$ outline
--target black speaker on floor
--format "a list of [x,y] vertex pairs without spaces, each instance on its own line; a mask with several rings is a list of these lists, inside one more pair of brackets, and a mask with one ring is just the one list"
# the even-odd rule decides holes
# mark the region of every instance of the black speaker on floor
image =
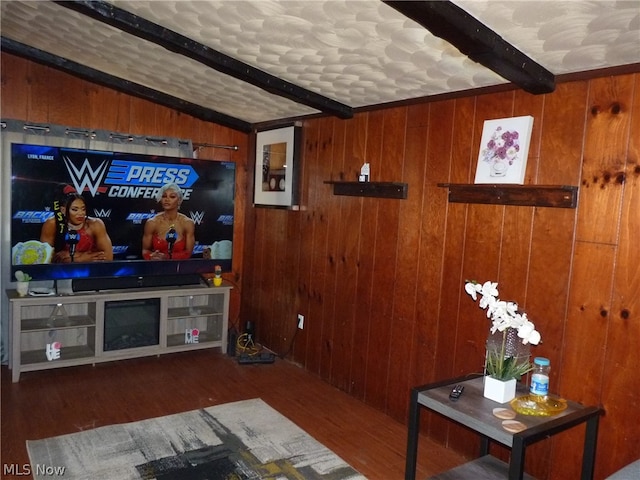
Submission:
[[238,338],[238,331],[233,327],[228,330],[227,354],[228,356],[235,357],[236,353],[236,345]]
[[244,332],[247,336],[247,343],[251,343],[252,344],[255,340],[255,325],[253,321],[247,321],[245,325],[245,332]]

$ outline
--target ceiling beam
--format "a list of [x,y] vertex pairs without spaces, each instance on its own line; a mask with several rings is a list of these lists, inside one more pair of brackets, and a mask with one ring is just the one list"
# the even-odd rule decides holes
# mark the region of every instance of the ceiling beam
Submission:
[[386,4],[424,27],[434,35],[445,40],[457,48],[471,59],[484,66],[528,92],[534,94],[549,93],[555,91],[555,79],[552,73],[534,61],[467,12],[448,0],[424,1],[411,1],[381,0]]
[[251,84],[268,92],[343,119],[352,118],[354,113],[351,107],[286,81],[242,62],[206,46],[180,34],[126,11],[104,1],[83,0],[57,1],[55,3],[110,25],[130,34],[162,46],[170,51],[183,55],[227,75]]
[[249,134],[253,128],[252,124],[216,111],[199,106],[135,83],[116,77],[34,48],[6,38],[2,36],[1,43],[2,51],[16,55],[47,66],[52,67],[88,81],[152,102],[192,116],[201,120],[211,122]]

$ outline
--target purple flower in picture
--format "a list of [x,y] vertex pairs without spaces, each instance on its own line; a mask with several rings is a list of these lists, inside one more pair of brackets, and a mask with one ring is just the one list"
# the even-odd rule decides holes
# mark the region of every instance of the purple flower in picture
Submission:
[[516,131],[503,131],[502,127],[498,126],[487,143],[485,148],[481,152],[482,160],[489,163],[493,163],[499,161],[507,161],[511,166],[517,158],[520,151],[519,138],[519,133]]

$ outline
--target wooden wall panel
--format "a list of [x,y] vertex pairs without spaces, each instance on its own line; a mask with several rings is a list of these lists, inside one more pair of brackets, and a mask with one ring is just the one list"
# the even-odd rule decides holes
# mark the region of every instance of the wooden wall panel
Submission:
[[[354,268],[356,284],[349,287],[351,317],[350,321],[352,328],[350,342],[345,356],[349,366],[348,385],[346,391],[359,398],[363,399],[366,374],[366,352],[368,343],[370,302],[372,287],[371,275],[367,273],[372,271],[372,264],[365,262],[362,258],[372,258],[366,253],[371,251],[373,238],[366,237],[374,229],[365,215],[364,207],[367,199],[361,199],[357,202],[352,202],[353,218],[350,229],[357,226],[357,244],[349,257],[349,264]],[[368,143],[368,126],[370,119],[370,114],[357,114],[347,131],[347,154],[345,158],[345,179],[355,179],[363,163],[369,161],[367,149]],[[334,367],[334,373],[341,368],[337,363]],[[359,212],[357,222],[355,216],[355,209]],[[352,148],[348,148],[351,142]]]
[[[121,100],[128,97],[115,91],[101,88],[95,85],[90,85],[86,87],[87,89],[87,97],[85,107],[84,105],[86,122],[90,119],[94,119],[96,123],[94,127],[97,130],[106,130],[109,128],[113,128],[120,132],[118,120],[119,115],[122,111],[120,104]],[[186,138],[182,135],[175,135],[179,137]]]
[[[577,240],[574,253],[571,292],[563,345],[561,369],[559,379],[565,395],[586,403],[601,403],[605,376],[611,374],[618,376],[618,372],[611,373],[605,362],[606,358],[605,346],[609,335],[613,287],[620,223],[620,213],[623,206],[623,188],[634,90],[634,78],[629,76],[603,78],[591,81],[587,106],[587,117],[582,169],[582,187],[576,232]],[[559,459],[576,459],[575,443],[579,437],[572,431],[555,441],[554,454]],[[565,461],[559,462],[553,473],[561,478],[572,473]],[[579,370],[588,371],[589,382],[572,374]]]
[[31,64],[27,62],[15,62],[12,56],[5,55],[0,56],[0,84],[2,88],[2,94],[0,97],[2,104],[2,117],[21,119],[29,118],[29,110],[28,106],[31,98],[29,94],[30,88],[31,69],[30,68]]
[[[367,375],[365,385],[365,400],[374,406],[385,411],[388,393],[386,388],[390,373],[389,361],[391,353],[390,335],[394,306],[393,297],[398,255],[398,232],[400,209],[400,201],[392,199],[365,199],[363,215],[376,223],[375,244],[371,251],[374,261],[369,338],[367,352]],[[406,123],[406,108],[384,110],[382,121],[383,126],[380,159],[372,159],[372,165],[381,165],[380,174],[380,181],[392,181],[401,177]]]
[[[331,368],[334,357],[340,357],[340,351],[334,340],[334,335],[340,335],[339,328],[340,318],[344,312],[336,308],[336,299],[339,265],[341,261],[339,249],[342,242],[341,233],[343,232],[341,214],[342,197],[329,196],[327,200],[327,231],[325,275],[323,311],[322,322],[320,370],[320,376],[326,380],[331,380]],[[331,157],[326,160],[332,171],[343,171],[344,164],[345,122],[335,120],[333,124]],[[330,190],[329,186],[325,187]]]
[[611,244],[616,243],[624,177],[625,156],[627,150],[633,90],[633,77],[629,76],[599,78],[590,82],[587,129],[583,156],[582,189],[577,236],[580,240]]
[[[306,216],[316,229],[324,230],[334,214],[352,220],[337,222],[339,243],[331,249],[339,253],[354,252],[353,239],[344,228],[358,230],[359,246],[356,260],[345,261],[337,271],[336,286],[323,280],[320,295],[336,295],[335,318],[322,320],[334,330],[342,321],[343,312],[354,315],[353,330],[366,338],[365,349],[356,341],[347,353],[342,346],[319,362],[329,362],[331,383],[403,421],[406,415],[406,394],[409,386],[481,369],[489,321],[462,289],[465,278],[499,281],[501,297],[518,302],[540,329],[544,341],[531,352],[552,359],[552,388],[562,394],[585,403],[605,404],[621,412],[629,399],[617,391],[624,382],[637,382],[639,373],[620,369],[609,379],[602,369],[585,382],[584,371],[611,360],[621,365],[628,348],[617,349],[625,334],[637,333],[633,317],[638,290],[636,271],[619,265],[628,259],[637,266],[636,250],[622,249],[618,239],[637,231],[638,176],[637,141],[629,147],[629,138],[637,137],[638,113],[631,108],[639,91],[635,74],[558,85],[556,93],[535,97],[518,91],[409,106],[404,128],[391,120],[399,109],[369,111],[358,127],[349,126],[342,151],[361,151],[362,141],[375,179],[390,180],[386,145],[405,138],[403,165],[410,197],[397,203],[373,199],[344,199],[333,209],[330,189],[308,200]],[[446,190],[436,184],[473,182],[483,120],[528,114],[535,117],[526,178],[528,183],[580,185],[578,209],[448,204]],[[576,442],[581,442],[579,429],[536,445],[527,459],[527,470],[539,478],[576,478]],[[430,436],[466,454],[474,455],[478,440],[435,416],[426,415],[423,424]],[[596,476],[602,479],[632,457],[628,447],[614,457],[607,456],[608,446],[600,440]],[[611,438],[616,434],[640,440],[619,415],[602,417],[601,438]],[[615,181],[592,188],[593,171],[614,168],[635,178],[615,186]],[[346,154],[343,168],[318,166],[323,178],[339,179],[354,172]],[[308,330],[304,355],[325,347],[323,338]],[[324,251],[315,248],[326,243],[314,241],[311,263],[322,265]],[[305,129],[316,130],[328,120],[305,120]],[[590,104],[608,105],[594,117]],[[419,214],[420,234],[410,228]],[[362,205],[362,222],[358,226],[355,211]],[[307,181],[310,190],[318,180],[311,173]],[[354,290],[342,288],[356,278]],[[420,207],[410,195],[420,193]],[[308,315],[317,315],[310,301]],[[504,457],[509,453],[498,449],[497,454]]]
[[[379,295],[378,275],[376,275],[374,262],[375,258],[373,254],[377,238],[376,233],[378,229],[376,222],[376,199],[366,198],[359,199],[362,205],[362,215],[360,225],[359,257],[357,263],[357,276],[355,317],[354,322],[355,340],[351,350],[351,387],[350,394],[364,401],[367,397],[367,384],[369,378],[376,374],[369,362],[369,347],[371,340],[372,323],[371,319],[374,311],[377,307],[376,300]],[[383,119],[382,111],[366,113],[367,119],[363,126],[366,130],[364,138],[364,160],[370,162],[372,167],[380,164],[381,154]],[[375,167],[371,175],[377,175]]]
[[[28,75],[26,80],[28,87],[24,100],[28,106],[26,118],[31,122],[36,123],[48,123],[50,110],[49,98],[54,100],[64,94],[61,90],[60,86],[64,82],[56,80],[62,77],[67,78],[71,82],[75,81],[70,76],[66,76],[56,71],[49,69],[47,71],[47,75],[42,75],[42,70],[39,65],[30,62]],[[9,113],[2,108],[3,116]],[[14,63],[10,63],[9,68],[13,68]],[[67,125],[73,125],[70,121]]]
[[[552,385],[556,385],[560,376],[566,317],[570,284],[571,265],[574,246],[574,227],[577,214],[575,209],[559,209],[535,208],[533,220],[531,247],[527,272],[527,288],[526,301],[520,303],[542,334],[542,343],[533,349],[534,355],[545,356],[554,360],[551,376]],[[544,112],[536,122],[543,131],[554,131],[555,135],[540,135],[540,159],[537,171],[537,183],[578,185],[580,176],[580,160],[585,120],[584,104],[586,100],[586,83],[576,84],[571,88],[565,84],[559,85],[555,96],[544,96]],[[551,465],[549,459],[557,456],[554,447],[561,438],[555,437],[549,441],[534,445],[527,457],[527,471],[537,471],[540,478],[547,478]]]
[[[463,266],[465,243],[465,231],[467,227],[468,206],[464,204],[447,204],[444,235],[442,266],[442,276],[437,288],[439,299],[436,324],[438,329],[435,333],[436,353],[434,362],[431,366],[433,378],[428,381],[441,380],[458,375],[456,362],[460,348],[468,348],[468,342],[463,341],[464,345],[460,345],[458,335],[459,331],[458,322],[465,314],[460,312],[460,287],[464,280]],[[449,183],[469,183],[473,154],[468,125],[472,124],[476,107],[476,98],[466,98],[455,101],[451,126],[451,136],[450,153],[446,156],[449,161]],[[473,441],[464,435],[460,437],[461,428],[443,420],[439,415],[429,415],[428,432],[437,440],[467,453],[473,448],[469,443]],[[439,131],[435,126],[439,119],[432,114],[430,124],[436,138]],[[434,137],[430,136],[430,148]],[[468,303],[467,308],[473,308]]]
[[263,278],[259,293],[260,297],[260,315],[246,319],[254,322],[257,337],[262,342],[268,345],[273,345],[273,350],[278,351],[280,345],[276,341],[276,330],[282,314],[279,308],[283,296],[286,292],[283,280],[276,275],[282,271],[279,265],[285,255],[286,247],[280,240],[286,238],[284,234],[284,225],[286,221],[286,213],[280,209],[264,208],[264,220],[259,223],[261,229],[257,233],[264,241],[261,250],[261,262],[266,274]]
[[[406,201],[397,200],[400,210],[397,249],[398,253],[393,295],[394,310],[392,320],[389,324],[390,355],[389,360],[390,371],[388,376],[386,389],[389,393],[387,405],[387,409],[401,414],[406,418],[408,403],[406,399],[412,385],[411,368],[413,351],[407,347],[407,341],[414,336],[416,312],[417,279],[419,268],[414,249],[420,244],[423,195],[426,162],[426,126],[413,127],[415,118],[419,125],[423,122],[422,117],[423,113],[420,108],[409,108],[407,112],[408,123],[403,155],[406,160],[403,166],[402,180],[413,185]],[[415,159],[423,159],[422,163]]]
[[[332,384],[344,391],[349,391],[351,382],[351,362],[353,351],[353,346],[362,343],[359,334],[355,327],[355,322],[358,276],[357,262],[360,255],[359,247],[360,243],[363,203],[361,199],[340,196],[340,203],[338,220],[339,226],[334,233],[337,238],[338,250],[334,260],[336,269],[335,300],[335,321],[333,325],[332,336],[333,353],[330,365],[330,378]],[[356,122],[340,122],[342,135],[340,143],[335,145],[337,150],[343,150],[341,171],[345,172],[345,178],[354,180],[363,162],[366,161],[364,148],[365,116],[358,116]],[[359,135],[361,140],[357,141]]]
[[324,303],[326,297],[333,293],[325,291],[325,282],[327,266],[327,244],[329,232],[328,227],[328,220],[331,203],[335,200],[330,195],[330,188],[322,182],[332,179],[331,162],[333,151],[332,143],[334,119],[322,118],[319,122],[317,162],[318,162],[317,174],[309,178],[309,182],[316,191],[314,198],[313,215],[314,228],[311,249],[313,253],[311,268],[312,272],[310,286],[311,297],[307,312],[301,312],[306,314],[307,321],[306,334],[309,338],[308,347],[305,353],[305,366],[313,373],[320,374],[321,368],[321,357],[323,346],[321,341],[323,333]]
[[[302,218],[300,226],[300,232],[296,248],[299,250],[299,260],[297,281],[298,285],[297,295],[294,301],[296,308],[295,313],[302,313],[305,317],[304,328],[295,332],[296,337],[293,347],[294,358],[304,365],[306,353],[308,352],[307,343],[310,337],[309,332],[311,318],[309,314],[312,295],[312,282],[316,275],[312,269],[313,257],[314,223],[315,213],[305,208],[298,213]],[[318,154],[319,148],[319,122],[304,129],[303,141],[304,143],[302,168],[301,185],[309,186],[300,190],[301,204],[304,206],[316,203],[315,198],[322,193],[321,188],[327,188],[324,184],[318,184],[317,180],[320,176],[318,172],[319,168]],[[311,178],[317,179],[312,182]]]
[[[339,213],[342,197],[326,196],[326,228],[324,266],[324,282],[322,289],[324,293],[322,308],[320,345],[319,374],[324,380],[330,380],[332,359],[334,355],[333,335],[335,330],[336,314],[336,305],[335,300],[336,292],[338,252],[340,244],[340,217]],[[336,120],[332,123],[330,156],[324,160],[329,171],[342,171],[344,150],[344,130],[345,122]],[[327,191],[330,191],[330,187],[326,186]]]
[[[299,243],[301,225],[303,218],[301,214],[293,216],[287,216],[286,230],[285,234],[288,239],[291,246],[286,248],[284,257],[281,261],[278,270],[276,282],[283,281],[286,293],[282,297],[281,310],[282,314],[281,321],[281,327],[272,332],[277,340],[274,344],[277,345],[277,352],[281,355],[288,354],[293,345],[297,331],[297,313],[299,310],[297,307],[297,298],[298,284],[297,279],[299,275],[300,256],[301,252],[297,247]],[[296,299],[296,301],[292,306],[291,299]]]
[[[462,284],[466,279],[481,282],[489,280],[498,282],[502,298],[509,299],[509,289],[514,287],[502,282],[499,276],[501,253],[501,239],[505,239],[504,232],[505,215],[513,211],[510,207],[495,205],[483,205],[471,204],[467,207],[467,214],[464,237],[465,241],[462,259]],[[490,322],[468,295],[461,288],[451,285],[452,289],[458,292],[461,297],[459,315],[457,325],[457,336],[461,339],[456,342],[457,348],[453,374],[458,375],[470,371],[475,372],[482,371],[484,356],[484,342],[489,332]],[[475,167],[479,150],[484,120],[513,116],[513,92],[504,92],[495,96],[478,97],[475,105],[472,150],[475,154],[472,158],[472,163],[457,163],[454,157],[453,162],[468,171],[472,183],[475,176]],[[468,125],[460,125],[460,131],[468,130]]]
[[[76,126],[153,135],[169,135],[216,143],[239,143],[239,152],[212,152],[213,158],[227,156],[239,166],[236,224],[240,257],[234,266],[241,320],[256,320],[258,340],[277,350],[287,349],[296,334],[291,359],[329,382],[400,420],[405,420],[408,387],[482,368],[488,320],[462,289],[466,278],[499,280],[502,296],[522,304],[543,335],[543,343],[532,352],[552,359],[551,390],[575,400],[603,405],[607,413],[601,420],[595,479],[602,479],[637,457],[639,412],[635,390],[627,388],[640,382],[638,360],[640,278],[637,239],[640,232],[640,73],[560,84],[554,93],[541,96],[506,92],[359,113],[350,121],[323,117],[305,120],[301,211],[252,208],[253,157],[251,137],[171,112],[139,100],[75,80],[45,68],[2,53],[2,110],[6,117],[47,123],[53,108],[61,121],[87,123]],[[483,120],[525,114],[536,117],[527,172],[528,183],[580,185],[578,208],[574,209],[449,204],[442,182],[463,183],[473,182]],[[578,478],[580,428],[537,444],[527,457],[527,471],[540,479]],[[401,180],[409,184],[408,200],[336,197],[324,180],[351,179],[365,159],[371,163],[373,180]],[[424,432],[468,456],[476,453],[477,438],[435,416],[424,415]],[[297,312],[306,315],[304,331],[294,329]],[[60,101],[71,89],[77,89],[79,96]]]
[[284,213],[285,222],[283,226],[282,233],[286,238],[290,239],[290,243],[294,246],[293,248],[288,247],[278,253],[278,258],[275,270],[275,275],[274,282],[283,284],[283,293],[278,296],[278,310],[280,314],[279,319],[278,326],[273,333],[274,339],[272,343],[279,353],[284,353],[288,348],[288,338],[292,337],[294,332],[297,327],[297,320],[296,316],[291,314],[292,305],[290,303],[291,299],[295,297],[297,289],[295,279],[297,275],[298,255],[298,250],[295,246],[300,227],[299,223],[300,215],[291,216]]
[[524,183],[529,184],[534,184],[538,183],[537,178],[540,167],[540,156],[543,126],[542,117],[544,110],[546,96],[530,95],[523,91],[519,90],[514,92],[514,111],[513,116],[517,116],[530,115],[534,117],[534,123],[530,142],[529,151]]
[[[607,413],[607,418],[611,425],[640,425],[640,399],[637,394],[637,389],[629,388],[629,382],[637,377],[637,370],[640,363],[640,351],[638,339],[640,339],[640,248],[638,248],[638,237],[640,228],[640,75],[635,77],[634,98],[631,108],[632,118],[626,161],[623,206],[620,222],[620,232],[617,253],[613,292],[606,343],[605,368],[601,401]],[[638,442],[630,430],[604,429],[600,435],[601,443],[609,446],[610,462],[615,465],[623,465],[631,462],[638,457],[638,451],[633,452],[626,446],[631,442]]]
[[[424,159],[425,170],[423,182],[413,180],[412,185],[421,188],[421,218],[417,225],[420,235],[416,255],[418,269],[415,276],[422,281],[416,281],[416,302],[414,322],[411,338],[411,355],[409,386],[413,386],[433,377],[435,364],[439,301],[438,288],[442,279],[442,264],[447,203],[447,190],[436,185],[449,181],[450,157],[454,102],[448,102],[437,105],[426,104],[423,108],[426,112],[421,115],[413,115],[411,109],[409,118],[413,120],[416,116],[423,120],[414,126],[415,134],[425,136],[425,155],[414,155],[413,160],[417,163]],[[432,117],[437,117],[441,127],[439,134],[434,135],[434,129],[428,129]],[[420,141],[411,141],[408,136],[407,147],[419,151]],[[418,142],[418,146],[410,147],[410,144]]]
[[[116,98],[117,100],[117,113],[115,114],[114,125],[113,129],[120,133],[125,133],[129,132],[131,114],[130,109],[132,98],[126,95],[118,94]],[[93,114],[95,115],[99,112],[97,111]]]
[[[48,107],[48,115],[47,122],[57,124],[73,126],[86,125],[84,112],[86,111],[85,106],[87,103],[87,92],[86,83],[76,78],[57,73],[47,79],[47,88],[53,90],[57,94],[49,96]],[[73,101],[68,101],[69,97],[73,98]]]

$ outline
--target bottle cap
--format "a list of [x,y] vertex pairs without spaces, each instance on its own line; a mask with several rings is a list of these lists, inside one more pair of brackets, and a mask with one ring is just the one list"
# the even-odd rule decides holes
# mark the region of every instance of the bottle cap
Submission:
[[534,360],[534,364],[540,365],[543,366],[548,366],[550,365],[550,361],[548,358],[542,357],[535,357]]

